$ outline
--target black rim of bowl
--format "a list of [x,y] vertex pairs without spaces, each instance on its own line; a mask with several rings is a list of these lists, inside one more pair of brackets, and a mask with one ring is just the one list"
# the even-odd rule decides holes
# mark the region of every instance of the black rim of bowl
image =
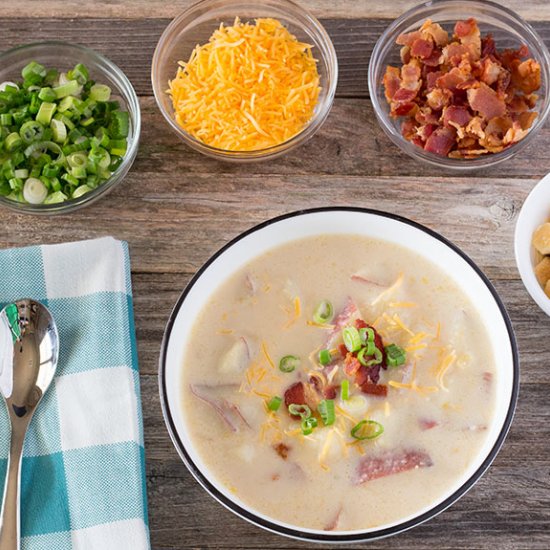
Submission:
[[[242,518],[269,531],[296,539],[322,543],[351,543],[378,539],[400,533],[419,525],[441,513],[459,499],[475,484],[488,468],[495,458],[503,444],[512,422],[519,392],[519,358],[517,345],[511,321],[503,303],[492,284],[478,266],[459,248],[440,234],[416,222],[401,216],[379,210],[357,207],[336,206],[307,209],[292,212],[272,218],[245,231],[230,241],[211,256],[193,277],[181,294],[170,315],[165,331],[161,347],[159,367],[159,387],[162,410],[171,439],[182,460],[190,472],[208,493],[224,506]],[[192,460],[179,436],[172,416],[167,398],[166,378],[165,374],[167,349],[175,320],[189,292],[208,267],[227,250],[247,236],[268,226],[295,217],[324,212],[353,212],[374,215],[394,220],[421,230],[444,244],[465,260],[473,269],[491,293],[499,309],[507,329],[513,358],[513,375],[512,392],[507,413],[499,434],[489,454],[478,468],[462,486],[440,503],[429,510],[407,521],[387,528],[366,532],[358,532],[350,534],[328,534],[304,532],[297,528],[289,528],[263,518],[241,506],[227,497],[216,488]]]

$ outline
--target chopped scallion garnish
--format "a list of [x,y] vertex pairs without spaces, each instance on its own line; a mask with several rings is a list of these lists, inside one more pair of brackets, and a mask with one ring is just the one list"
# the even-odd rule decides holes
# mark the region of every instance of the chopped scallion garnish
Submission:
[[343,329],[342,334],[344,344],[347,350],[352,353],[357,351],[361,349],[361,341],[358,330],[352,326],[348,326]]
[[277,411],[280,407],[282,402],[282,398],[278,396],[274,396],[268,401],[267,406],[270,411]]
[[325,366],[331,363],[332,359],[331,355],[330,350],[326,349],[324,349],[319,352],[319,362],[323,365]]
[[325,426],[332,425],[335,421],[335,409],[334,400],[330,399],[325,399],[319,402],[318,411],[322,419]]
[[333,315],[333,308],[331,302],[324,300],[319,303],[314,312],[313,317],[313,321],[318,324],[325,324],[329,323],[332,319]]
[[354,439],[361,440],[371,440],[376,438],[380,436],[384,431],[383,425],[376,421],[372,420],[362,420],[351,429],[351,435]]
[[279,369],[283,372],[288,373],[292,372],[299,367],[300,363],[300,359],[298,357],[291,355],[287,355],[280,359],[279,365]]
[[291,415],[295,416],[299,416],[304,419],[311,417],[311,410],[308,405],[302,404],[293,404],[288,405],[288,410]]
[[374,342],[375,334],[373,329],[369,327],[365,327],[367,328],[363,328],[359,329],[359,333],[361,340],[362,344],[365,345],[369,342],[375,343]]
[[342,400],[347,401],[349,398],[349,381],[348,379],[344,379],[341,384],[341,396]]
[[314,417],[308,417],[306,418],[302,418],[301,424],[302,434],[305,435],[310,435],[315,427],[317,427],[318,423],[316,418]]
[[395,344],[391,344],[385,348],[386,358],[386,363],[388,366],[395,367],[403,365],[406,361],[406,352],[400,347]]

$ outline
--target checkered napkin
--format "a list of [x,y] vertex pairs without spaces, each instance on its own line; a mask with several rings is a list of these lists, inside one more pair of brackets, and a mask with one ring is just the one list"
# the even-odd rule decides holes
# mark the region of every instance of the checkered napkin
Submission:
[[[60,352],[56,376],[30,424],[25,443],[22,470],[21,507],[22,548],[28,550],[145,550],[149,548],[140,391],[131,293],[130,266],[127,244],[111,237],[82,242],[0,250],[0,306],[20,298],[32,298],[46,304],[55,319],[59,330]],[[5,409],[0,404],[0,489],[4,482],[8,451],[9,426]]]

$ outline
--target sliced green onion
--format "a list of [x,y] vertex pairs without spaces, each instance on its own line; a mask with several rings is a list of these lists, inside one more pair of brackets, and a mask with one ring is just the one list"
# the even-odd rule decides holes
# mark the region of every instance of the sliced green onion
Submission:
[[70,96],[78,95],[80,90],[80,86],[77,80],[71,80],[63,84],[62,84],[54,88],[53,89],[57,99],[61,99],[65,97]]
[[322,419],[325,426],[332,425],[335,421],[335,409],[334,400],[330,399],[325,399],[319,402],[318,411]]
[[[379,364],[382,360],[382,354],[380,350],[375,346],[374,342],[367,342],[367,345],[358,352],[357,357],[361,364],[365,366],[369,366],[375,364]],[[364,357],[368,357],[370,356],[374,356],[374,359],[368,360]]]
[[299,416],[303,418],[307,418],[311,417],[311,410],[308,405],[298,404],[289,404],[288,409],[289,413],[294,416]]
[[369,342],[374,342],[375,336],[374,330],[369,327],[365,327],[367,328],[363,328],[359,329],[359,334],[362,342],[364,346],[365,345]]
[[300,360],[298,357],[291,355],[287,355],[280,359],[279,368],[282,372],[289,373],[293,371],[300,366]]
[[87,68],[82,64],[80,63],[75,66],[73,70],[68,72],[68,76],[70,79],[74,79],[78,81],[82,85],[88,81],[89,77],[89,73]]
[[29,169],[18,169],[14,171],[14,173],[16,178],[24,179],[28,178],[29,173],[28,170]]
[[21,127],[19,131],[21,138],[25,144],[29,144],[42,139],[44,131],[44,127],[39,122],[35,121],[29,121],[24,123]]
[[40,99],[45,102],[54,102],[57,98],[55,93],[51,87],[45,87],[41,88],[38,94],[39,99]]
[[55,192],[47,196],[43,203],[44,204],[54,204],[63,202],[67,200],[69,198],[63,192],[59,191],[55,191]]
[[358,351],[361,347],[361,341],[358,330],[352,326],[348,326],[343,329],[342,334],[344,344],[347,350],[352,353]]
[[19,90],[19,86],[15,83],[10,81],[5,81],[0,84],[0,92],[4,92],[6,89],[10,89]]
[[24,67],[21,72],[23,79],[26,80],[30,77],[34,76],[38,76],[43,79],[46,75],[46,70],[44,66],[34,61],[32,61]]
[[86,167],[88,161],[88,157],[84,151],[79,151],[71,154],[67,156],[67,162],[71,168],[78,167]]
[[111,89],[107,85],[99,84],[94,84],[90,89],[90,98],[94,101],[101,102],[105,102],[109,101],[111,93]]
[[44,184],[40,179],[31,177],[26,180],[23,187],[23,196],[26,201],[31,204],[39,204],[43,203],[46,198],[48,194],[48,190]]
[[326,365],[330,364],[332,360],[332,357],[329,349],[324,349],[319,352],[319,361],[322,365]]
[[20,136],[18,132],[13,132],[7,136],[5,140],[5,147],[8,152],[14,151],[23,145],[23,141]]
[[[278,396],[274,396],[268,401],[267,406],[270,411],[277,411],[280,407],[282,402],[282,398]],[[77,188],[77,190],[75,192],[79,190]],[[73,196],[74,198],[74,194],[73,192]]]
[[51,130],[52,128],[52,136],[54,141],[58,143],[64,143],[67,137],[67,133],[65,124],[61,121],[56,119],[52,119],[50,125]]
[[127,112],[123,111],[115,111],[111,114],[113,115],[109,129],[112,137],[116,139],[125,138],[128,136],[129,130],[129,116]]
[[12,114],[8,113],[4,113],[0,115],[0,125],[3,126],[11,126],[13,123],[13,119]]
[[383,355],[381,351],[376,346],[374,349],[374,358],[366,362],[366,366],[370,366],[375,365],[382,363],[383,357]]
[[333,316],[333,307],[331,303],[327,300],[322,300],[318,305],[315,310],[313,314],[313,321],[318,324],[327,324],[332,320]]
[[386,363],[388,366],[395,367],[403,365],[406,361],[406,353],[404,349],[400,347],[395,344],[391,344],[385,348],[386,358]]
[[314,417],[309,417],[305,418],[302,418],[301,424],[302,434],[305,435],[310,435],[313,431],[314,428],[317,427],[318,423],[316,418]]
[[36,117],[36,121],[40,123],[45,126],[49,125],[57,106],[55,103],[44,102],[41,104]]
[[341,384],[341,397],[343,401],[345,401],[349,400],[349,381],[348,379],[344,379]]
[[362,420],[356,425],[351,429],[351,436],[358,440],[371,440],[376,438],[380,436],[384,431],[383,425],[376,421],[372,420]]

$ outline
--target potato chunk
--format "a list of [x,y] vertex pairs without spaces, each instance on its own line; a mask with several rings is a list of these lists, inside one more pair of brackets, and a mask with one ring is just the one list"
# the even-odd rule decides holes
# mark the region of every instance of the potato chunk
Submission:
[[541,286],[545,287],[547,283],[550,279],[550,257],[544,257],[536,266],[534,271],[537,278]]
[[536,249],[543,255],[550,254],[550,223],[547,222],[538,227],[535,231],[533,235],[533,244]]

